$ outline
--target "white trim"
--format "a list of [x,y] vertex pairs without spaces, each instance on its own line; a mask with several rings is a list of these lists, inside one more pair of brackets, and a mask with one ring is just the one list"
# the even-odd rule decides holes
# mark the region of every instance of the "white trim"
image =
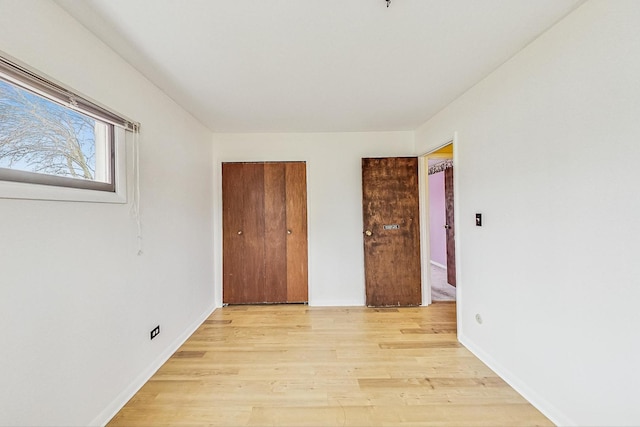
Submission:
[[126,131],[122,128],[114,127],[115,148],[115,192],[110,192],[76,188],[7,181],[0,181],[0,198],[11,199],[45,200],[54,201],[81,202],[112,203],[118,203],[123,204],[127,202],[127,190],[126,145]]
[[347,300],[343,299],[317,299],[313,302],[309,302],[308,306],[311,307],[361,307],[366,306],[366,303],[361,300],[352,298]]
[[[429,230],[428,191],[427,156],[439,150],[448,145],[453,144],[454,158],[454,164],[457,164],[457,152],[456,148],[457,132],[454,132],[453,136],[444,143],[424,153],[418,155],[419,165],[419,200],[420,222],[420,239],[422,294],[422,305],[425,306],[432,304],[431,295],[431,269],[426,267],[434,262],[430,260]],[[456,275],[457,281],[459,284],[459,276],[458,235],[457,231],[455,236],[456,256]],[[457,206],[459,206],[457,191],[454,190],[454,222],[458,224],[458,211]],[[460,289],[456,286],[456,302],[459,302]],[[454,171],[454,189],[457,188],[457,175]],[[460,310],[457,310],[458,322],[458,331],[460,327]]]
[[[449,138],[443,143],[420,154],[417,156],[422,158],[428,155],[430,155],[443,148],[451,144],[456,144],[455,143],[457,132],[454,132],[454,136],[453,136]],[[454,146],[454,152],[455,150],[455,145]],[[455,155],[454,157],[454,162],[455,160]]]
[[214,146],[212,159],[213,163],[213,206],[212,210],[213,216],[213,265],[214,273],[213,277],[214,299],[217,307],[223,307],[223,228],[222,217],[223,213],[222,202],[222,160],[217,159],[217,155],[214,141]]
[[419,237],[420,235],[421,282],[422,306],[427,306],[432,303],[431,296],[431,275],[430,268],[427,268],[427,260],[430,260],[429,229],[428,191],[427,162],[425,156],[420,156],[418,159],[418,186],[419,196],[418,194],[420,224]]
[[150,366],[139,375],[89,424],[92,426],[105,426],[124,406],[148,381],[164,364],[187,340],[217,308],[215,304],[206,310],[180,335],[150,364]]
[[459,331],[458,334],[458,340],[463,345],[472,353],[493,371],[525,399],[552,421],[556,425],[561,426],[578,425],[557,408],[539,394],[532,389],[523,381],[485,352],[465,335]]
[[445,270],[447,270],[447,266],[432,260],[429,260],[430,264],[436,266]]
[[[462,247],[460,240],[461,235],[460,231],[462,227],[459,226],[455,228],[454,242],[455,252],[456,299],[457,332],[459,336],[462,332],[462,322],[463,300],[462,296],[464,287],[461,270],[462,263],[461,259]],[[455,166],[459,165],[459,153],[458,132],[454,131],[451,141],[453,150],[453,157],[454,167],[453,171],[454,191],[454,224],[461,224],[460,215],[460,189],[459,182],[460,168]]]

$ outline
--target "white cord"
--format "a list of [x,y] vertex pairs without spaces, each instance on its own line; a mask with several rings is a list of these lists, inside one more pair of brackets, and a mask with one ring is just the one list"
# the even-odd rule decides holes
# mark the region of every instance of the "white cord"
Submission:
[[137,249],[138,247],[137,255],[139,256],[143,254],[142,245],[142,230],[140,206],[140,183],[139,160],[139,138],[140,132],[139,123],[134,124],[133,141],[133,164],[134,172],[133,170],[134,180],[133,197],[131,209],[131,214],[136,221],[137,231]]

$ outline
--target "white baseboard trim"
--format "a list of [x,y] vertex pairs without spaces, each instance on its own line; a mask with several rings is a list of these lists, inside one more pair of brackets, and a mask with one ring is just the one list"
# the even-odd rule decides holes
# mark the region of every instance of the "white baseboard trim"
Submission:
[[508,384],[548,418],[557,426],[576,426],[577,424],[527,385],[509,370],[505,368],[492,357],[477,346],[462,333],[458,330],[458,341],[462,344],[491,369]]
[[309,301],[308,305],[311,307],[364,307],[366,302],[359,300],[361,301],[353,300],[315,300],[313,301]]
[[430,264],[432,264],[433,265],[441,268],[447,270],[447,268],[446,266],[439,263],[435,261],[431,260],[430,259]]
[[160,354],[157,359],[133,381],[89,424],[92,426],[105,426],[160,368],[177,350],[217,308],[215,303],[206,310],[179,336]]

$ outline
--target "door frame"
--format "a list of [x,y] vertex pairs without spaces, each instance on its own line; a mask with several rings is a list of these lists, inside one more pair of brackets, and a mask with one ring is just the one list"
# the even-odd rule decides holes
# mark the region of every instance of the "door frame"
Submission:
[[[432,281],[430,269],[429,220],[429,209],[428,202],[429,198],[427,176],[428,165],[426,156],[450,144],[453,144],[454,181],[454,224],[460,224],[459,193],[455,189],[459,188],[459,169],[457,169],[458,163],[457,132],[454,132],[453,136],[431,149],[418,155],[419,191],[421,258],[422,300],[422,306],[427,306],[432,304],[431,295],[431,285]],[[456,303],[460,304],[463,289],[460,271],[461,262],[460,239],[459,225],[454,236],[455,252],[456,276],[457,285],[456,288]],[[458,322],[461,310],[457,310]]]

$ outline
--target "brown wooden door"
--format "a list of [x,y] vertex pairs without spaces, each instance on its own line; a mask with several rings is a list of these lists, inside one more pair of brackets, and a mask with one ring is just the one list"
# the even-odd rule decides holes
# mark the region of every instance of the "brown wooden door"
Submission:
[[246,301],[258,302],[264,299],[265,268],[264,257],[264,238],[265,234],[264,221],[264,164],[223,164],[223,287],[224,303],[236,303]]
[[306,166],[304,162],[285,163],[223,163],[222,171],[223,203],[223,302],[230,304],[303,302],[308,301],[307,268],[306,175]]
[[246,303],[257,302],[287,302],[287,263],[286,255],[287,251],[286,218],[286,188],[285,167],[284,163],[265,163],[264,168],[264,216],[257,219],[264,222],[265,231],[264,242],[265,286],[265,292],[260,300],[245,301]]
[[418,158],[364,158],[362,162],[363,192],[363,210],[366,298],[367,306],[413,306],[421,304],[421,281],[420,258],[418,188]]
[[446,241],[447,269],[447,281],[451,286],[456,286],[455,244],[455,234],[454,211],[454,199],[453,166],[444,170],[445,186],[445,193]]
[[306,164],[302,162],[290,162],[285,164],[286,180],[286,216],[287,232],[286,248],[287,302],[308,302],[308,253],[307,230],[307,207],[306,184]]

